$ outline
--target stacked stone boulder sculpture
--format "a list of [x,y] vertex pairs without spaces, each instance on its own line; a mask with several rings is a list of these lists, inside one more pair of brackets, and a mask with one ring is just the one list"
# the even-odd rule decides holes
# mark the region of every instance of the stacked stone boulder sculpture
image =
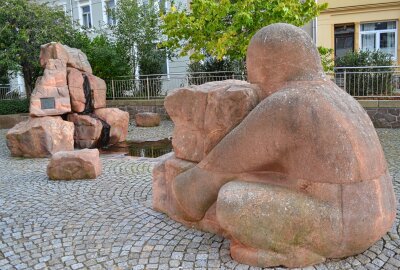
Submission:
[[13,156],[34,157],[42,157],[49,156],[59,151],[68,151],[73,150],[74,145],[79,148],[95,148],[124,141],[127,135],[129,122],[129,114],[116,108],[106,108],[106,84],[102,79],[93,75],[91,66],[85,54],[78,49],[68,47],[59,43],[52,42],[41,46],[40,57],[40,63],[44,70],[43,76],[38,78],[30,100],[30,118],[26,121],[18,124],[7,133],[7,144]]
[[[200,229],[224,235],[231,239],[231,256],[239,262],[262,267],[280,266],[301,267],[322,262],[328,258],[340,258],[361,253],[382,237],[391,227],[395,219],[396,203],[391,179],[380,143],[374,128],[367,114],[358,102],[325,77],[316,47],[305,32],[298,28],[287,24],[273,24],[258,31],[249,44],[247,55],[248,83],[229,81],[175,90],[166,97],[165,106],[176,126],[173,139],[174,153],[164,156],[153,172],[153,207],[180,222]],[[212,93],[220,97],[211,102]],[[240,93],[232,94],[229,89],[237,89]]]

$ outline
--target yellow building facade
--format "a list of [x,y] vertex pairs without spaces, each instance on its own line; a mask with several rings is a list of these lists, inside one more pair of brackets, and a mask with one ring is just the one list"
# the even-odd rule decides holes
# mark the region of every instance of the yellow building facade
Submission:
[[323,0],[318,3],[328,3],[328,8],[320,14],[317,20],[317,45],[334,49],[335,57],[340,57],[350,50],[354,51],[361,50],[380,50],[391,54],[397,65],[400,64],[399,58],[400,58],[399,38],[400,32],[399,26],[400,16],[400,1],[380,0],[382,1],[372,0]]

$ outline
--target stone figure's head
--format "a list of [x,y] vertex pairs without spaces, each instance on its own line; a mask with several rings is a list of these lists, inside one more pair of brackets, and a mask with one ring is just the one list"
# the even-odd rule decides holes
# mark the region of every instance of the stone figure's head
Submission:
[[257,84],[261,87],[262,99],[277,91],[285,84],[290,81],[316,80],[321,79],[324,75],[318,50],[307,33],[299,28],[289,24],[277,23],[263,28],[256,33],[252,38],[249,45],[247,53],[247,58],[248,80],[252,83]]

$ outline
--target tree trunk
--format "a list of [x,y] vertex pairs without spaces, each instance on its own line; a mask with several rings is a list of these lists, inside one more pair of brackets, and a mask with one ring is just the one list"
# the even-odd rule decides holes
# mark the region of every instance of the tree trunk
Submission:
[[28,99],[30,98],[33,88],[33,83],[32,79],[33,75],[32,68],[28,65],[30,64],[23,63],[22,66],[22,70],[24,78],[25,87],[26,91],[26,95]]

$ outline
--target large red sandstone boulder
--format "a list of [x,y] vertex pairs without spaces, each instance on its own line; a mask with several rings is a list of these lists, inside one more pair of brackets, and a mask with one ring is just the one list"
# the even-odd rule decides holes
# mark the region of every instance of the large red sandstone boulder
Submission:
[[139,113],[135,114],[135,121],[137,126],[142,127],[152,127],[159,126],[161,121],[160,115],[157,113],[145,112],[141,112],[143,113]]
[[179,158],[195,162],[201,161],[213,148],[216,144],[238,124],[242,121],[251,110],[255,107],[258,102],[258,87],[242,81],[234,80],[226,80],[228,81],[212,82],[197,86],[193,86],[177,89],[169,93],[165,100],[165,107],[169,115],[174,122],[175,126],[173,137],[173,145],[176,156]]
[[71,103],[71,107],[73,112],[83,112],[85,109],[86,100],[84,92],[83,83],[84,85],[84,79],[82,75],[82,72],[74,68],[67,68],[67,72],[68,86],[70,95]]
[[94,114],[111,126],[110,131],[110,139],[109,144],[114,144],[125,141],[128,132],[129,120],[129,113],[121,110],[117,108],[103,108],[99,109],[95,109]]
[[74,137],[75,145],[79,148],[93,148],[97,147],[102,132],[103,126],[102,122],[98,119],[94,118],[89,115],[80,115],[75,113],[68,115],[68,121],[74,123],[75,127]]
[[102,169],[102,165],[99,156],[99,151],[96,149],[81,149],[83,150],[69,151],[63,151],[55,153],[52,157],[47,167],[47,174],[50,179],[55,180],[66,180],[89,179],[94,179],[98,177],[101,173]]
[[261,267],[285,266],[290,267],[302,267],[322,262],[328,258],[341,258],[363,252],[377,241],[391,228],[396,216],[396,202],[392,183],[379,139],[369,117],[357,101],[324,76],[317,49],[305,32],[298,28],[285,24],[274,24],[260,30],[252,39],[248,48],[247,61],[249,82],[260,85],[259,95],[263,100],[231,130],[195,165],[185,169],[179,148],[188,145],[193,149],[192,142],[200,142],[183,123],[191,121],[190,127],[194,130],[210,119],[210,115],[216,115],[223,120],[223,114],[212,113],[205,116],[210,99],[201,86],[194,90],[180,89],[172,93],[165,102],[166,107],[176,125],[174,136],[183,138],[175,142],[176,158],[169,156],[154,171],[155,208],[166,213],[179,222],[213,232],[214,230],[231,238],[231,256],[239,262]]
[[88,73],[92,73],[92,69],[86,55],[80,50],[75,48],[71,48],[66,45],[62,45],[61,43],[51,42],[52,43],[45,44],[41,46],[40,57],[40,63],[43,68],[45,68],[50,58],[51,59],[59,59],[63,61],[68,67],[72,67]]
[[12,156],[27,157],[47,157],[59,151],[69,151],[74,149],[74,143],[73,139],[74,129],[74,124],[66,121],[63,121],[61,117],[57,116],[58,117],[49,117],[31,118],[27,121],[21,122],[8,131],[6,136],[7,140],[7,145],[10,150]]
[[106,106],[106,84],[104,80],[91,74],[86,73],[83,75],[87,76],[91,90],[92,94],[92,103],[93,109],[105,108]]
[[35,116],[40,116],[61,115],[71,111],[71,106],[70,97],[67,85],[67,72],[65,63],[61,60],[57,59],[49,59],[46,66],[43,76],[38,78],[36,82],[35,88],[32,93],[30,101],[30,115]]

